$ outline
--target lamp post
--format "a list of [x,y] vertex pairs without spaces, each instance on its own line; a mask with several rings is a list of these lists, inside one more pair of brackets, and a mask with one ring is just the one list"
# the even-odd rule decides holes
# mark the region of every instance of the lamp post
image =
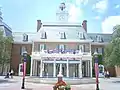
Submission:
[[99,73],[98,60],[98,55],[97,57],[98,53],[96,51],[94,54],[94,58],[95,64],[94,62],[95,66],[94,64],[95,68],[94,66],[95,71],[96,81],[96,90],[99,90],[99,81],[98,77]]
[[25,81],[26,69],[27,56],[27,51],[23,52],[23,74],[22,85],[21,89],[25,89]]

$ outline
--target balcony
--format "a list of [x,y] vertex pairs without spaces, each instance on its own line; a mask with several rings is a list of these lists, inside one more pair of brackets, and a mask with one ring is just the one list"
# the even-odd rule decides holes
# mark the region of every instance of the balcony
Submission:
[[43,50],[39,52],[38,51],[34,52],[32,52],[32,56],[35,57],[33,56],[37,57],[35,56],[42,57],[54,57],[61,58],[66,57],[77,58],[81,58],[83,56],[91,56],[91,53],[89,52],[81,52],[81,50]]

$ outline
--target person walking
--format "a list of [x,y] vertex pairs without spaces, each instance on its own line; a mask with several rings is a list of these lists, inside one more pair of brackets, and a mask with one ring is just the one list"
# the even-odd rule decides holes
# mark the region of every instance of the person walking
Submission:
[[10,73],[11,78],[13,78],[13,73],[14,73],[12,69]]
[[107,74],[107,78],[110,78],[110,75],[108,70],[106,73]]

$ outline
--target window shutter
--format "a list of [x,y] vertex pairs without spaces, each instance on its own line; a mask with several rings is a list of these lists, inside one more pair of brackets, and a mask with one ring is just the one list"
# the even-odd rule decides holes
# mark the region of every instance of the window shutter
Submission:
[[46,50],[46,44],[44,44],[44,50]]
[[83,45],[83,52],[85,52],[85,45]]
[[64,45],[64,50],[66,50],[66,45]]
[[20,55],[22,55],[22,47],[20,45]]
[[28,35],[26,35],[26,41],[28,41]]
[[38,51],[40,51],[40,44],[38,44]]
[[58,43],[57,49],[59,50],[60,45]]
[[64,39],[66,39],[66,35],[64,31]]
[[47,39],[47,35],[45,31],[45,39]]
[[77,50],[79,50],[79,45],[77,45]]

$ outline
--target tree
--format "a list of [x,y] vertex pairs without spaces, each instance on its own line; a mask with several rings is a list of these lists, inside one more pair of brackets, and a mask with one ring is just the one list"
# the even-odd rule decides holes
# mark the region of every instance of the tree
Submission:
[[3,31],[0,30],[0,64],[2,65],[0,65],[2,68],[1,74],[3,74],[5,66],[6,65],[10,64],[11,54],[12,45],[13,39],[12,37],[8,37],[3,35]]
[[113,35],[112,40],[105,48],[105,52],[104,59],[105,59],[104,62],[106,66],[120,66],[120,25],[118,25],[114,27],[114,31],[115,30]]

